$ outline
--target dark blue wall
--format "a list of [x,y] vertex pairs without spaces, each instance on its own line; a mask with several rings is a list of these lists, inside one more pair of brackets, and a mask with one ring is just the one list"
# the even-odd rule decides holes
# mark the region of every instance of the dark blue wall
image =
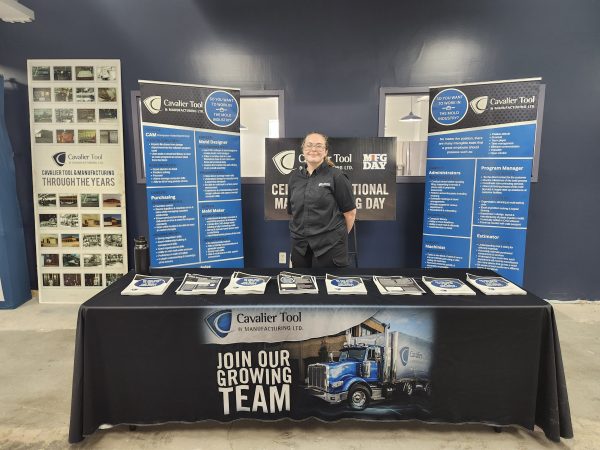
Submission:
[[[122,60],[129,237],[147,232],[144,187],[136,184],[128,92],[138,89],[138,78],[285,91],[286,136],[297,136],[317,128],[332,136],[377,136],[379,88],[417,86],[542,76],[547,86],[539,181],[532,189],[525,278],[525,286],[546,298],[600,298],[600,288],[594,275],[598,268],[600,207],[600,179],[595,175],[600,166],[598,108],[600,101],[599,2],[594,0],[573,2],[539,0],[482,2],[478,0],[456,2],[433,0],[425,2],[322,0],[292,2],[269,0],[192,1],[152,2],[138,0],[66,1],[23,0],[37,14],[34,24],[0,24],[0,71],[18,82],[7,86],[7,124],[16,155],[18,190],[29,241],[30,272],[35,273],[33,216],[26,79],[27,58],[118,58]],[[420,184],[398,184],[398,221],[360,224],[361,262],[364,267],[419,266],[424,186]],[[245,185],[243,189],[246,266],[276,266],[277,252],[288,247],[286,223],[263,221],[263,185]]]

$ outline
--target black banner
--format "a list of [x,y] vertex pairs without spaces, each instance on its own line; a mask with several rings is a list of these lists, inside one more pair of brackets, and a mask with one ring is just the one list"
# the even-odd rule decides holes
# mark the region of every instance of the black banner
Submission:
[[[352,184],[357,208],[357,220],[396,220],[396,188],[395,184],[396,170],[396,138],[385,138],[330,138],[328,155],[335,166],[347,174]],[[266,139],[265,170],[265,220],[290,220],[286,211],[288,182],[290,175],[304,160],[301,149],[302,138],[283,138],[279,139]]]

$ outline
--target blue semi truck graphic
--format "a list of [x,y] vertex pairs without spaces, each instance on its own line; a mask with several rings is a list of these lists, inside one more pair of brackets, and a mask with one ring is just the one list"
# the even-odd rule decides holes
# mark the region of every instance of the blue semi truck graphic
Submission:
[[431,390],[430,377],[431,353],[431,342],[396,331],[390,333],[386,327],[385,332],[362,337],[349,338],[341,350],[338,361],[312,364],[308,366],[307,388],[311,394],[333,404],[337,404],[346,401],[349,408],[356,410],[364,410],[372,400],[382,400],[401,392],[410,397],[417,389],[429,394]]

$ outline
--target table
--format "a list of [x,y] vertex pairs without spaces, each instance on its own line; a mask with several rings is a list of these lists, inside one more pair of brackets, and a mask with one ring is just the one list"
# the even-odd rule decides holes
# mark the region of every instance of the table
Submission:
[[[264,295],[224,295],[225,278],[216,296],[177,296],[174,292],[187,270],[154,270],[153,274],[175,276],[175,281],[163,296],[124,297],[119,294],[135,275],[130,273],[80,306],[77,326],[69,443],[78,442],[104,424],[153,424],[213,419],[224,422],[240,418],[276,419],[317,417],[328,422],[348,417],[369,420],[419,420],[431,423],[482,423],[495,426],[517,425],[532,431],[537,424],[551,441],[573,437],[566,385],[557,330],[552,306],[529,292],[526,296],[433,296],[382,296],[367,275],[390,275],[452,277],[466,280],[464,269],[344,269],[329,272],[338,275],[363,275],[369,295],[327,295],[323,279],[319,279],[319,295],[278,295],[276,279],[270,281]],[[233,270],[204,269],[192,272],[228,277]],[[244,269],[250,273],[276,276],[280,269]],[[489,270],[469,269],[470,274],[495,275]],[[297,271],[322,276],[325,271]]]

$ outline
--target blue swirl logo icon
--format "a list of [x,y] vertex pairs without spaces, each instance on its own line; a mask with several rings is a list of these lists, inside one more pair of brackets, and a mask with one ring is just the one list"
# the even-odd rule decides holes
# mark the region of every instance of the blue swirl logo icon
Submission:
[[452,280],[434,280],[430,283],[434,286],[439,288],[450,289],[456,289],[461,287],[461,285],[459,282]]
[[409,354],[410,354],[408,345],[400,350],[400,358],[403,365],[404,366],[406,366],[408,364]]
[[444,89],[436,95],[431,103],[431,116],[435,122],[441,125],[446,126],[454,125],[462,120],[465,116],[468,110],[469,103],[465,94],[461,91],[452,87],[451,89]]
[[481,285],[484,286],[494,288],[504,287],[508,286],[508,282],[504,280],[500,279],[487,279],[483,278],[485,279],[478,279],[477,278],[476,283]]
[[264,282],[264,280],[259,278],[245,277],[237,280],[236,283],[237,284],[241,286],[255,286]]
[[159,286],[165,283],[165,280],[160,278],[144,278],[135,282],[135,286],[143,288],[149,288]]
[[338,287],[342,288],[347,287],[354,287],[360,284],[358,280],[350,279],[335,279],[331,281],[332,285]]
[[214,312],[204,319],[209,328],[216,336],[220,338],[224,338],[231,332],[232,316],[232,310],[221,310]]

